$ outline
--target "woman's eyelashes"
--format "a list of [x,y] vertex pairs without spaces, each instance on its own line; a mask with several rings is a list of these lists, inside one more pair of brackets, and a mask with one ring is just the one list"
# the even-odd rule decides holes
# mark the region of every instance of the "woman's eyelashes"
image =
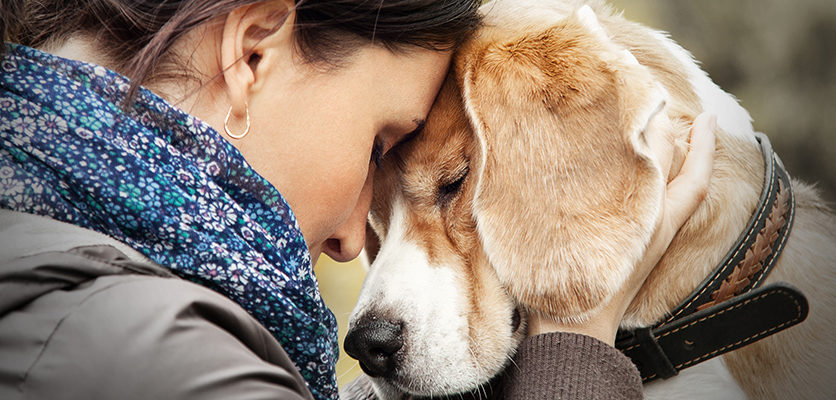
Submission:
[[421,119],[417,119],[413,121],[416,124],[414,129],[404,134],[398,135],[399,138],[396,143],[387,150],[383,139],[379,136],[375,136],[371,154],[370,163],[374,163],[376,167],[380,167],[382,161],[387,153],[405,143],[409,142],[421,133],[425,125],[425,120]]
[[383,158],[384,154],[384,145],[382,139],[375,137],[371,153],[371,157],[370,162],[374,163],[377,168],[379,168]]

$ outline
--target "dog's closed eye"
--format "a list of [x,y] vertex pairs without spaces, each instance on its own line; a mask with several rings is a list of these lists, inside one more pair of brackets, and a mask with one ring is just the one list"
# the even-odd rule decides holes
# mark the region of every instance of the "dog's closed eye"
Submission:
[[444,207],[450,203],[450,201],[454,199],[460,191],[465,179],[469,173],[469,169],[466,165],[458,174],[455,174],[453,179],[441,184],[438,189],[437,196],[437,203],[440,207]]

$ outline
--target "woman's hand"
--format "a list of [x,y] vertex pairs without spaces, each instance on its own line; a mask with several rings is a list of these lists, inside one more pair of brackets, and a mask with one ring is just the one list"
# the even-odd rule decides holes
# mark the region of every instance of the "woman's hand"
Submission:
[[[663,215],[659,223],[643,258],[620,291],[599,312],[584,323],[572,324],[560,323],[549,318],[530,314],[528,325],[528,336],[556,331],[579,333],[594,337],[613,346],[618,327],[627,308],[638,292],[649,274],[665,252],[676,233],[694,212],[705,196],[714,162],[716,117],[712,115],[703,114],[696,118],[691,130],[690,148],[677,175],[668,183],[663,204]],[[672,160],[673,146],[669,141],[657,137],[655,141],[651,138],[651,146],[661,161],[663,171],[668,171]]]

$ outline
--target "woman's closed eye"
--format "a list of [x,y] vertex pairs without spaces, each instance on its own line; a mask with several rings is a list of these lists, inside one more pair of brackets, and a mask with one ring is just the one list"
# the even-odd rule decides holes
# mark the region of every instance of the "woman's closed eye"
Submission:
[[391,148],[387,149],[384,140],[379,136],[375,137],[371,153],[370,163],[374,163],[378,169],[386,155],[393,149],[417,137],[423,129],[425,124],[425,120],[415,120],[413,121],[416,125],[415,129],[405,134],[398,135],[399,138],[395,144]]
[[375,167],[378,168],[380,167],[382,160],[385,154],[384,151],[384,147],[383,140],[378,137],[376,137],[373,144],[371,155],[370,163],[374,163]]

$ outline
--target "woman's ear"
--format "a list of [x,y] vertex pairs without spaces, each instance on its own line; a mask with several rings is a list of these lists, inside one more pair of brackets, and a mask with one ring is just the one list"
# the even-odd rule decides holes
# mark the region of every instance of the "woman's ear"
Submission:
[[292,31],[294,12],[294,3],[289,0],[280,0],[260,3],[239,7],[228,14],[223,25],[220,53],[224,80],[230,103],[232,115],[239,118],[245,115],[250,93],[254,86],[260,83],[260,76],[264,75],[265,69],[275,67],[267,62],[275,63],[279,60],[290,60],[293,53]]
[[590,16],[582,14],[543,31],[514,36],[504,35],[508,40],[485,42],[465,48],[456,61],[456,72],[463,90],[463,100],[481,149],[476,172],[478,177],[473,209],[482,246],[502,283],[519,303],[533,311],[566,321],[580,321],[591,315],[619,290],[643,254],[661,213],[664,181],[657,162],[648,157],[636,138],[647,121],[637,121],[649,113],[637,111],[659,107],[651,91],[642,92],[619,72],[619,65],[634,64],[632,60],[614,61],[599,32],[589,30]]

